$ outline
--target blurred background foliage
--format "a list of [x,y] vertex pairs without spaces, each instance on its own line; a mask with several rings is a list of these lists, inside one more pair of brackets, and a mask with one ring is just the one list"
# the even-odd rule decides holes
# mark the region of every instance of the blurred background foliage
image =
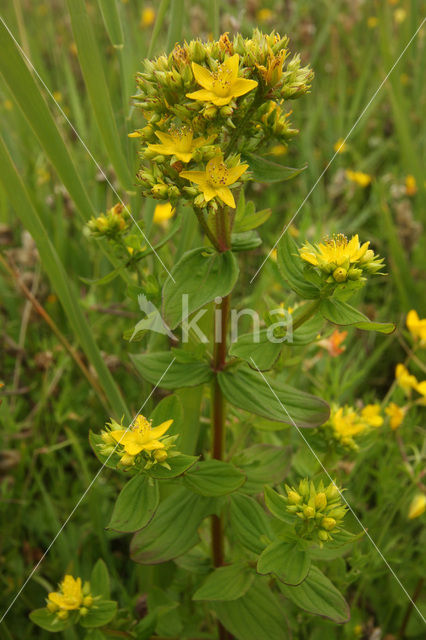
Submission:
[[[116,259],[107,245],[90,238],[83,227],[91,215],[107,210],[121,198],[131,209],[152,244],[161,240],[165,228],[152,222],[155,201],[140,201],[135,184],[138,145],[126,135],[143,124],[141,115],[130,104],[141,59],[169,51],[178,40],[216,37],[223,31],[249,36],[254,26],[290,35],[290,48],[316,71],[311,93],[293,105],[292,123],[301,131],[288,148],[276,147],[271,159],[305,169],[294,181],[249,187],[246,197],[254,200],[258,209],[271,207],[273,214],[261,230],[263,246],[243,256],[240,305],[266,310],[265,299],[291,306],[295,301],[280,281],[273,256],[250,286],[249,282],[286,223],[301,208],[290,231],[299,241],[316,240],[331,232],[358,233],[386,258],[388,276],[370,281],[358,302],[371,319],[396,321],[397,330],[391,337],[350,331],[338,356],[325,358],[326,349],[297,353],[312,390],[333,403],[380,402],[393,382],[395,365],[407,356],[406,313],[414,307],[422,318],[426,315],[424,214],[425,104],[425,29],[421,29],[378,94],[374,94],[422,22],[421,0],[218,1],[172,0],[60,1],[14,0],[5,7],[0,33],[1,57],[0,109],[3,141],[0,145],[0,378],[2,382],[0,414],[1,610],[5,609],[99,468],[86,440],[89,428],[99,429],[109,416],[134,415],[151,390],[133,370],[128,354],[154,347],[157,337],[130,344],[122,337],[141,317],[122,277],[103,285],[89,284],[112,271]],[[388,429],[359,454],[329,463],[348,491],[346,496],[410,594],[419,587],[419,553],[425,542],[420,520],[407,521],[407,510],[415,489],[408,467],[421,465],[421,418],[417,412],[408,420],[400,437],[409,461],[401,459],[401,445]],[[42,605],[44,598],[66,571],[87,576],[99,555],[106,561],[112,577],[115,597],[142,616],[149,585],[168,586],[172,567],[146,568],[130,563],[126,540],[104,531],[121,478],[104,470],[0,628],[1,638],[48,637],[28,622],[28,610]],[[352,621],[341,628],[298,613],[297,639],[370,637],[379,626],[383,635],[421,637],[421,619],[413,613],[403,628],[408,599],[366,538],[355,546],[348,573],[343,558],[333,564],[331,579],[345,592],[352,606]],[[179,235],[159,252],[169,269],[184,251],[201,243],[194,216],[186,210]],[[255,441],[293,444],[297,474],[314,473],[318,466],[290,429],[279,432],[256,432]],[[188,430],[199,428],[196,397],[186,393],[188,405]],[[146,269],[163,281],[166,275],[159,261],[149,258]],[[335,151],[374,96],[373,100],[340,152]],[[11,33],[38,73],[30,73],[12,38]],[[421,376],[421,363],[414,365],[414,372]],[[34,297],[45,315],[37,313]],[[201,415],[200,446],[204,431]]]

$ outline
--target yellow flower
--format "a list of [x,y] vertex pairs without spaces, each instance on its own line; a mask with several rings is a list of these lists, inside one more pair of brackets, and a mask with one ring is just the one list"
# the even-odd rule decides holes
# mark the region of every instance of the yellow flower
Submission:
[[347,146],[345,141],[341,138],[339,138],[334,145],[334,151],[338,153],[344,153],[346,150],[347,152]]
[[119,429],[111,431],[111,435],[116,442],[123,446],[125,453],[131,456],[135,456],[144,451],[151,451],[164,448],[165,445],[159,440],[166,432],[170,427],[174,420],[167,420],[153,429],[151,423],[143,415],[138,415],[131,428],[127,429]]
[[237,54],[227,58],[219,67],[217,71],[213,72],[209,71],[208,69],[193,62],[192,69],[196,80],[203,88],[199,90],[185,95],[192,99],[207,102],[211,102],[217,106],[223,106],[228,104],[232,99],[243,95],[255,88],[259,84],[255,81],[238,77],[239,59],[239,55]]
[[181,171],[180,176],[199,185],[207,203],[214,197],[219,197],[224,203],[235,209],[235,201],[229,185],[234,184],[248,168],[248,164],[239,164],[235,167],[229,168],[225,164],[221,155],[213,157],[207,164],[205,171]]
[[358,171],[346,170],[346,177],[351,181],[364,188],[368,186],[372,182],[372,177],[368,174]]
[[[287,55],[287,51],[283,50],[275,54],[274,54],[271,48],[265,65],[255,64],[260,73],[266,86],[274,86],[281,80],[283,72],[283,64]],[[278,109],[278,104],[276,108]]]
[[420,319],[416,311],[414,310],[410,310],[407,315],[406,324],[413,338],[420,341],[420,345],[426,346],[426,318]]
[[399,24],[400,24],[405,21],[406,17],[406,12],[403,8],[399,8],[394,11],[394,18],[396,23]]
[[408,369],[406,368],[404,364],[400,363],[396,365],[395,376],[398,384],[406,393],[410,393],[411,389],[415,389],[418,385],[418,382],[415,376],[409,373]]
[[426,496],[422,493],[418,493],[413,499],[410,505],[408,515],[408,519],[412,519],[416,518],[420,516],[425,512],[426,508]]
[[396,430],[401,424],[404,418],[405,414],[405,409],[401,408],[395,402],[391,402],[386,409],[385,412],[390,418],[390,426],[392,430]]
[[154,9],[151,7],[145,7],[142,12],[141,17],[140,25],[145,28],[150,26],[154,23],[155,19],[155,14],[156,16]]
[[287,146],[283,144],[277,144],[279,145],[274,145],[270,150],[270,154],[276,156],[281,156],[286,154],[288,150]]
[[406,194],[409,196],[414,196],[417,192],[417,186],[415,177],[411,175],[407,175],[405,179]]
[[419,382],[416,386],[415,388],[417,392],[426,398],[426,379],[425,381]]
[[353,236],[349,242],[344,234],[336,234],[321,243],[314,245],[307,243],[299,249],[300,257],[311,265],[317,267],[330,276],[328,281],[341,283],[349,279],[357,280],[362,276],[363,270],[372,273],[377,272],[383,265],[382,260],[377,257],[369,247],[369,242],[360,244],[358,235]]
[[370,427],[380,427],[383,423],[383,419],[380,413],[381,408],[379,404],[370,404],[365,406],[361,413],[361,418],[365,420]]
[[273,16],[274,15],[271,9],[267,8],[264,8],[257,11],[256,17],[259,22],[266,22],[270,20]]
[[181,128],[171,128],[168,133],[156,131],[155,134],[162,144],[149,144],[147,148],[163,155],[175,155],[178,159],[185,163],[189,162],[192,158],[195,150],[210,142],[215,137],[212,136],[207,139],[200,137],[193,140],[193,131],[185,126]]
[[340,407],[331,417],[331,423],[334,431],[343,444],[348,444],[353,442],[353,436],[359,435],[366,430],[367,426],[365,422],[360,420],[359,417],[354,410],[349,407]]
[[368,28],[372,29],[376,27],[378,23],[378,18],[375,16],[369,16],[367,20],[367,24]]
[[82,603],[83,599],[81,578],[74,579],[72,575],[65,575],[63,581],[59,586],[61,591],[57,592],[52,592],[48,594],[48,600],[62,610],[75,610],[79,609]]
[[175,212],[175,208],[173,208],[169,201],[165,203],[156,205],[154,212],[153,221],[156,224],[163,225],[167,224],[168,220],[173,216]]

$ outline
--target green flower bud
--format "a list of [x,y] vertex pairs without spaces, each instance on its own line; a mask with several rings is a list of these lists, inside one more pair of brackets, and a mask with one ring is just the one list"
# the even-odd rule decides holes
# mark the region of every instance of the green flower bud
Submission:
[[295,505],[299,504],[301,502],[302,498],[298,493],[292,490],[288,491],[288,500],[290,504]]
[[57,617],[61,620],[66,620],[68,617],[69,616],[68,611],[64,610],[61,610],[56,613]]
[[84,607],[91,607],[94,601],[93,596],[89,595],[88,595],[83,599],[83,603]]
[[347,270],[342,267],[337,267],[333,272],[333,277],[336,281],[340,283],[346,281],[347,277]]
[[326,517],[322,519],[321,525],[324,529],[328,531],[333,529],[336,525],[336,521],[334,518],[330,517]]
[[89,610],[85,607],[81,607],[80,610],[80,615],[84,617],[85,616],[89,613]]
[[327,504],[327,500],[326,496],[324,492],[321,492],[316,495],[315,500],[315,507],[320,510],[325,508]]
[[309,506],[305,506],[304,508],[303,506],[303,513],[306,519],[311,519],[315,517],[315,510],[313,507]]
[[152,187],[151,192],[154,198],[159,199],[167,199],[168,197],[168,186],[164,184],[158,184],[160,183],[156,184]]
[[59,607],[57,604],[51,601],[48,601],[46,606],[47,610],[51,613],[54,613],[58,611]]

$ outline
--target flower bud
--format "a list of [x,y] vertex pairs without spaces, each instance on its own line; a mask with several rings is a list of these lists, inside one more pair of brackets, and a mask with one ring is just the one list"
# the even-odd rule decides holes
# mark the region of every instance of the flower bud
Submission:
[[81,607],[79,611],[81,616],[86,616],[89,612],[89,610],[85,607]]
[[315,510],[313,507],[309,506],[305,506],[304,508],[303,506],[303,513],[305,517],[305,518],[310,519],[315,517]]
[[326,496],[324,492],[321,492],[316,495],[315,500],[315,507],[320,510],[325,508],[327,504],[327,501]]
[[327,541],[329,536],[327,532],[323,530],[319,530],[318,532],[318,536],[321,541]]
[[54,613],[58,611],[59,607],[57,604],[49,600],[46,606],[47,610],[51,613]]
[[56,613],[57,617],[61,620],[66,620],[68,617],[69,616],[68,611],[64,610],[61,610]]
[[342,267],[337,267],[333,272],[333,277],[336,281],[340,283],[345,281],[347,278],[347,270]]
[[322,528],[328,531],[333,529],[336,525],[336,520],[333,518],[329,517],[325,517],[321,522],[321,524]]
[[152,187],[151,192],[154,198],[159,199],[168,199],[168,185],[164,184],[157,183]]
[[156,461],[160,463],[165,461],[166,460],[168,456],[167,451],[163,450],[165,449],[160,449],[155,451],[154,452],[154,457]]
[[83,606],[87,607],[91,607],[94,601],[93,596],[89,595],[83,599]]
[[290,504],[296,505],[300,503],[302,499],[302,497],[296,492],[292,490],[288,491],[288,500]]
[[410,506],[408,516],[409,519],[414,519],[420,516],[425,512],[426,508],[426,495],[422,493],[418,493],[413,499]]

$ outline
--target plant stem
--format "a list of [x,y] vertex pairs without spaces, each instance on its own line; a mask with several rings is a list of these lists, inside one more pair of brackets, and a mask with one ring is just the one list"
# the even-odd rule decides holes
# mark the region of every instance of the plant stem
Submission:
[[199,209],[194,207],[194,210],[198,220],[205,234],[209,239],[213,246],[220,252],[220,248],[218,242],[216,238],[208,225],[207,221],[205,220],[203,212]]
[[[215,379],[213,385],[212,418],[212,458],[222,461],[224,454],[225,428],[225,403],[222,391],[219,384],[217,375],[224,367],[226,363],[226,342],[228,319],[230,303],[230,297],[229,295],[222,299],[220,306],[220,313],[215,312],[214,341],[214,347],[213,368],[215,372]],[[213,514],[211,522],[212,548],[213,565],[218,568],[224,564],[224,547],[223,522],[222,517]],[[231,637],[220,622],[218,624],[219,640],[226,640]]]

